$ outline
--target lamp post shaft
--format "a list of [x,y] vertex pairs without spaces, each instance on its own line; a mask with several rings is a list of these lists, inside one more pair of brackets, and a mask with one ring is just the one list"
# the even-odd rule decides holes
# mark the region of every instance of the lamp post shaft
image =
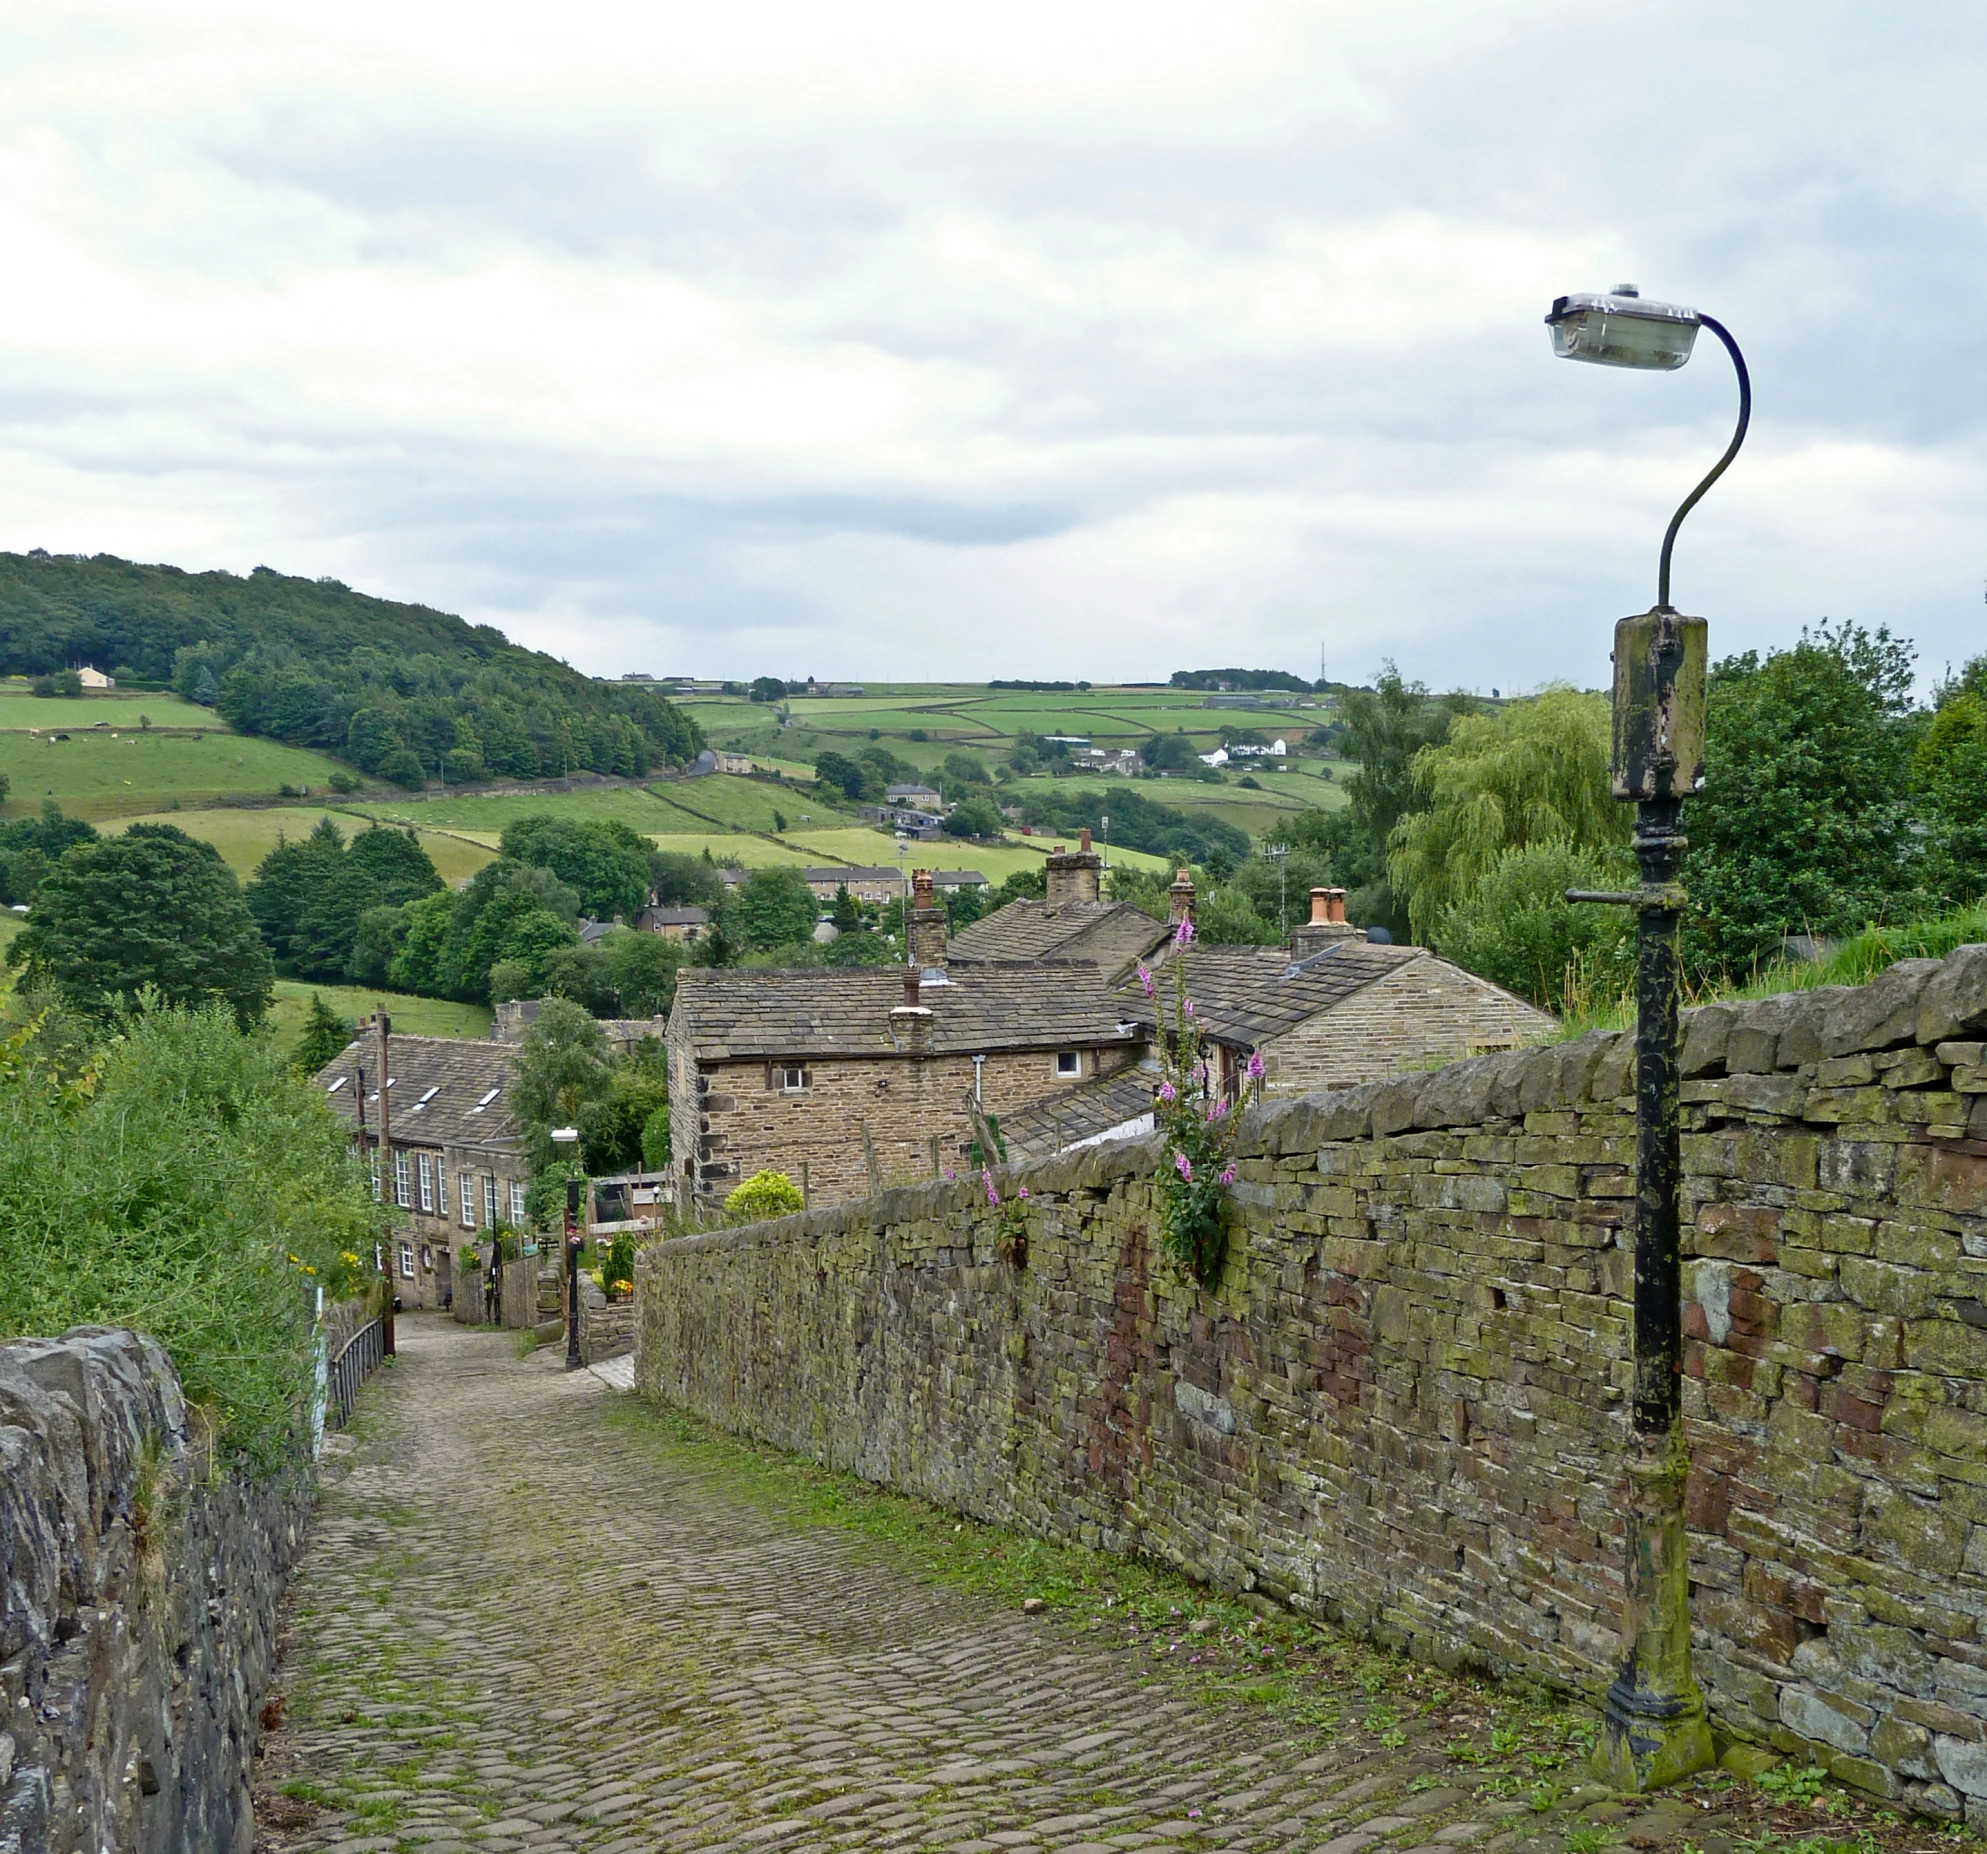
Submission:
[[1600,1774],[1616,1788],[1646,1793],[1715,1761],[1704,1701],[1692,1671],[1688,1559],[1684,1499],[1689,1460],[1681,1424],[1680,1049],[1678,923],[1682,896],[1676,878],[1685,847],[1676,797],[1640,799],[1633,845],[1639,864],[1636,1045],[1637,1159],[1633,1302],[1633,1389],[1624,1517],[1624,1594],[1620,1669],[1607,1695],[1597,1762]]
[[567,1273],[567,1352],[565,1367],[569,1370],[579,1369],[582,1364],[579,1329],[579,1268],[582,1239],[579,1224],[581,1180],[575,1176],[567,1179],[564,1227]]

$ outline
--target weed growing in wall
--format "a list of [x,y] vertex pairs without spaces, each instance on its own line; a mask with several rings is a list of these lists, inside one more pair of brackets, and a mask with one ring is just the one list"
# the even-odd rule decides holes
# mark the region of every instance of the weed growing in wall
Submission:
[[[1219,1084],[1187,986],[1187,965],[1194,938],[1193,921],[1186,917],[1174,928],[1171,1012],[1160,1006],[1160,1047],[1164,1074],[1155,1099],[1155,1121],[1166,1142],[1159,1179],[1165,1252],[1202,1287],[1212,1286],[1220,1273],[1225,1251],[1229,1188],[1236,1178],[1232,1156],[1237,1113],[1260,1096],[1265,1068],[1259,1052],[1250,1054],[1238,1097],[1232,1101]],[[1152,974],[1141,964],[1137,977],[1149,999],[1158,990]]]

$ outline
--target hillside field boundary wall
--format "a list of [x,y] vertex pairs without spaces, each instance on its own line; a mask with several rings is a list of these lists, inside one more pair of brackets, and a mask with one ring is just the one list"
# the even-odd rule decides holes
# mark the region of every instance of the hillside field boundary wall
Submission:
[[[651,1244],[638,1263],[637,1384],[646,1397],[947,1507],[1048,1537],[1164,1560],[1219,1589],[1258,1593],[1434,1661],[1540,1676],[1597,1698],[1614,1672],[1631,1347],[1633,1038],[1598,1034],[1285,1104],[1245,1118],[1227,1266],[1214,1292],[1197,1291],[1161,1254],[1153,1140],[1099,1147],[998,1178],[1029,1191],[1025,1264],[997,1259],[998,1223],[977,1180],[915,1188],[756,1226]],[[1871,983],[1688,1012],[1683,1083],[1688,1495],[1697,1669],[1723,1736],[1819,1759],[1846,1782],[1938,1816],[1987,1816],[1987,946],[1897,965]]]

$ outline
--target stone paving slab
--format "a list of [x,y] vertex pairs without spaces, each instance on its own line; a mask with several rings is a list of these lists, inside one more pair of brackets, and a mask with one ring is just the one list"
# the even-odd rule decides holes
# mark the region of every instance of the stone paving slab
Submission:
[[1401,1812],[1416,1765],[1298,1734],[1256,1708],[1178,1705],[1111,1644],[1070,1643],[1014,1609],[896,1571],[841,1531],[795,1525],[608,1423],[609,1368],[566,1373],[552,1354],[515,1358],[510,1337],[408,1318],[396,1362],[366,1395],[356,1442],[334,1461],[287,1616],[279,1685],[288,1707],[266,1742],[260,1848],[273,1851],[576,1854],[842,1848],[1184,1854],[1193,1848],[1347,1853],[1386,1842],[1498,1852],[1518,1838],[1462,1818],[1466,1799],[1433,1813]]

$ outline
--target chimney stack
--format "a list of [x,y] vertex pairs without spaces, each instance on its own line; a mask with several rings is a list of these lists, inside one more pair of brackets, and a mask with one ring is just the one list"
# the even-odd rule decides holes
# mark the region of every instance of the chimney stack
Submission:
[[912,903],[905,916],[907,958],[915,971],[943,970],[945,966],[948,920],[945,908],[935,900],[932,871],[920,868],[912,873]]
[[920,972],[914,964],[906,967],[903,980],[903,1003],[891,1010],[890,1029],[894,1044],[899,1050],[921,1056],[930,1054],[933,1046],[934,1012],[921,1004]]
[[1047,860],[1045,904],[1052,909],[1071,902],[1097,903],[1101,898],[1101,856],[1092,848],[1090,832],[1086,829],[1080,832],[1078,849],[1069,851],[1059,844]]
[[1291,952],[1298,959],[1307,958],[1342,940],[1364,938],[1364,933],[1346,920],[1346,891],[1342,888],[1315,887],[1310,891],[1311,913],[1308,922],[1292,930],[1289,942]]
[[1181,920],[1193,920],[1196,907],[1196,891],[1187,868],[1177,868],[1175,879],[1169,888],[1169,919],[1177,925]]

